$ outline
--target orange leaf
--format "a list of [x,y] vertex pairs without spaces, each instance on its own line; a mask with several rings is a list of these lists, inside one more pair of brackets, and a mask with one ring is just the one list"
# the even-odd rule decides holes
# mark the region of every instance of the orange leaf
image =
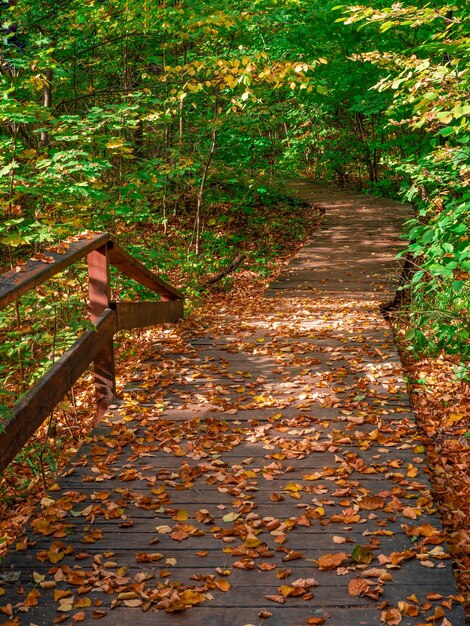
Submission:
[[258,569],[262,571],[269,571],[273,570],[277,567],[276,564],[263,562],[258,565]]
[[286,562],[299,559],[303,557],[303,553],[291,550],[282,558],[283,562]]
[[164,558],[164,555],[160,553],[137,553],[136,555],[136,559],[137,563],[141,563],[152,562],[158,561]]
[[361,596],[369,590],[369,586],[366,581],[360,578],[354,578],[349,582],[348,587],[348,593],[353,596]]
[[214,581],[216,586],[219,590],[224,592],[228,592],[231,587],[230,583],[227,579],[223,579],[221,580]]
[[64,598],[72,595],[72,592],[68,590],[55,589],[53,593],[53,597],[55,602],[56,602]]
[[373,510],[382,509],[384,506],[384,499],[378,496],[367,496],[361,500],[358,504],[362,509],[369,510]]
[[339,553],[337,554],[327,554],[322,556],[318,558],[317,563],[319,570],[332,570],[339,566],[348,558],[346,553]]
[[398,626],[402,620],[402,616],[400,612],[397,608],[390,608],[381,612],[381,621],[387,624],[387,626]]
[[265,595],[266,599],[271,600],[269,601],[275,602],[279,604],[284,604],[286,600],[286,599],[283,595],[277,594],[279,595]]

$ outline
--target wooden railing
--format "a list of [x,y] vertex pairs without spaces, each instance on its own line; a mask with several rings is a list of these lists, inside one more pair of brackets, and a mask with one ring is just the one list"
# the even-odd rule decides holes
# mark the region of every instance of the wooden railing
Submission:
[[[97,414],[102,415],[116,395],[113,338],[119,330],[137,328],[169,322],[175,322],[183,316],[183,294],[161,279],[144,265],[110,240],[109,234],[103,233],[76,240],[68,244],[64,253],[48,252],[47,262],[28,261],[20,273],[13,270],[0,275],[0,310],[14,302],[23,295],[86,256],[88,267],[90,306],[90,317],[96,329],[85,331],[80,337],[46,373],[13,407],[10,415],[5,419],[0,432],[0,472],[6,467],[92,362],[94,365]],[[160,301],[142,302],[111,302],[110,265],[160,295]]]

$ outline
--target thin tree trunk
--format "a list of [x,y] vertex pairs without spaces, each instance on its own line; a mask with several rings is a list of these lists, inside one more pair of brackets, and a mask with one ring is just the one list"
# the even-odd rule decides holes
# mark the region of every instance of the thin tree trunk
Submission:
[[[51,68],[47,68],[45,78],[45,83],[43,91],[43,106],[48,109],[51,109],[52,105],[52,87],[53,73]],[[46,130],[42,130],[40,136],[40,142],[42,146],[47,146],[49,142],[49,135]]]
[[201,218],[203,206],[203,200],[206,183],[211,162],[216,149],[217,135],[217,130],[216,123],[218,114],[217,107],[217,101],[214,106],[214,111],[213,126],[211,134],[211,143],[207,157],[205,162],[200,185],[197,196],[197,202],[195,222],[195,250],[197,255],[200,255],[201,244],[200,240],[201,234]]

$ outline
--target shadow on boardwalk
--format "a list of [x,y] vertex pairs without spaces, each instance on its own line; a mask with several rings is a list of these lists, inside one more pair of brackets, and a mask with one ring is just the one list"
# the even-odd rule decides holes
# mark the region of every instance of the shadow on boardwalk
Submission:
[[400,246],[398,236],[407,209],[395,203],[298,184],[299,194],[326,207],[325,224],[262,297],[233,305],[233,309],[207,313],[181,328],[178,352],[171,341],[156,346],[128,388],[125,404],[96,429],[57,488],[44,500],[25,537],[7,559],[3,570],[20,581],[7,583],[1,603],[12,624],[95,623],[221,626],[326,624],[330,626],[441,623],[444,614],[453,626],[465,625],[462,607],[451,599],[457,592],[426,477],[423,453],[391,333],[380,314],[379,305],[392,297],[398,269],[394,256]]

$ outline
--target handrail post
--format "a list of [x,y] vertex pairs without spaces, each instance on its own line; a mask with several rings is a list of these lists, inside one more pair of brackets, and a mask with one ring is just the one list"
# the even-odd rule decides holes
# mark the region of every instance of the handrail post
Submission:
[[[110,307],[111,294],[110,285],[110,270],[106,244],[87,254],[90,304],[89,308],[91,321],[95,323],[105,310]],[[113,339],[111,339],[94,361],[95,390],[96,398],[97,416],[101,417],[112,402],[116,395],[114,351]]]

